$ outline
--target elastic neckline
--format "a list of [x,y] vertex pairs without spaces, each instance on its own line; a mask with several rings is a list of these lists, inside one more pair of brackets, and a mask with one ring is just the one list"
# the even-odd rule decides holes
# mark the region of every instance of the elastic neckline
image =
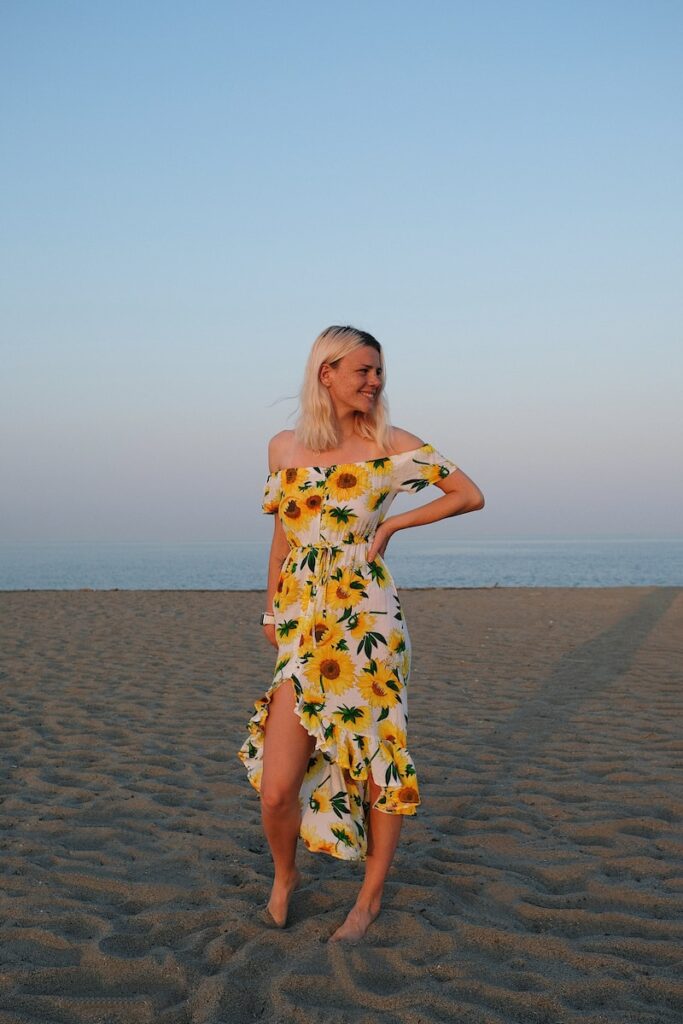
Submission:
[[393,461],[402,456],[413,454],[431,446],[429,442],[427,442],[417,448],[404,452],[400,452],[393,456],[387,455],[364,460],[350,461],[323,466],[318,464],[306,466],[296,466],[286,467],[269,473],[268,478],[275,475],[293,470],[322,469],[334,469],[345,466],[364,465],[381,461]]

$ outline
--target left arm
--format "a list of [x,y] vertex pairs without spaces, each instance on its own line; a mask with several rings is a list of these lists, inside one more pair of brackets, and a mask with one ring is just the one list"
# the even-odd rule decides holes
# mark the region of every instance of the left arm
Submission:
[[484,495],[474,482],[462,470],[458,469],[435,483],[445,494],[421,506],[387,518],[378,527],[368,553],[368,560],[372,561],[376,554],[383,555],[390,537],[397,531],[416,526],[425,525],[442,519],[482,509],[485,503]]

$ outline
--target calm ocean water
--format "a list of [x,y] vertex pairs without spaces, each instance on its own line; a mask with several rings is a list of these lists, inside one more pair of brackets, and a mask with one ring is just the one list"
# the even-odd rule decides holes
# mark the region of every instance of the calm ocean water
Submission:
[[[433,541],[416,542],[397,536],[390,542],[385,559],[399,587],[537,587],[552,586],[575,587],[650,585],[683,585],[683,539],[577,539]],[[0,544],[0,590],[53,589],[197,589],[218,590],[265,589],[269,541],[243,541],[176,543],[146,543]]]

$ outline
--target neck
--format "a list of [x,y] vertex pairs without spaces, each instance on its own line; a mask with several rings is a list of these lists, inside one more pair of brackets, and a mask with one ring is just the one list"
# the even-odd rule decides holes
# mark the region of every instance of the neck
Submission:
[[340,438],[340,446],[347,442],[359,436],[356,427],[358,418],[357,413],[353,410],[349,410],[347,413],[337,414],[337,425]]

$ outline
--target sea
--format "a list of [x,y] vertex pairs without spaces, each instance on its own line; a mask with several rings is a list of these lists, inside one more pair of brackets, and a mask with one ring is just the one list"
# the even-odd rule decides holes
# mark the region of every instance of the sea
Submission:
[[[407,540],[398,535],[391,540],[384,557],[398,588],[423,588],[683,586],[683,538],[651,539],[631,537],[599,538],[492,539],[433,541]],[[0,590],[262,590],[266,587],[269,540],[175,543],[157,542],[67,543],[0,543]]]

